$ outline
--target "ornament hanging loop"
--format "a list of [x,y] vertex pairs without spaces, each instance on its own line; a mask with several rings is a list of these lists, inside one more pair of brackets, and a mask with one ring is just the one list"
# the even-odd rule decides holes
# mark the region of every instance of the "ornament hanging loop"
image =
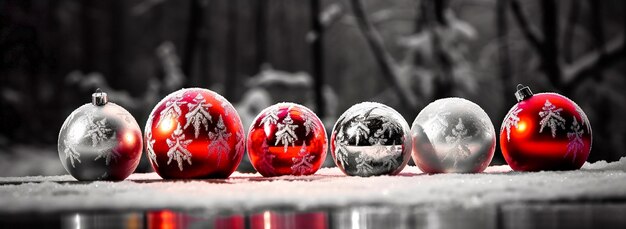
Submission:
[[100,88],[97,88],[95,93],[92,94],[92,104],[96,106],[103,106],[107,104],[108,102],[108,98],[107,93],[103,92]]
[[533,94],[529,87],[521,84],[518,84],[517,87],[517,91],[515,92],[515,96],[517,100],[517,102],[520,102],[533,96]]

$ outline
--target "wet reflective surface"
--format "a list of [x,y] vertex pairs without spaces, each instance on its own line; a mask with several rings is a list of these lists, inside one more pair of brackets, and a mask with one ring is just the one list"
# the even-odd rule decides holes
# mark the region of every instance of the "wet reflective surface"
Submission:
[[196,210],[192,211],[164,210],[132,211],[102,211],[84,212],[0,214],[0,228],[42,227],[49,228],[211,228],[623,228],[626,224],[626,201],[617,200],[609,202],[541,203],[514,203],[495,206],[472,207],[464,206],[426,206],[404,207],[378,206],[358,206],[333,209],[295,210],[283,209],[263,210],[244,212]]

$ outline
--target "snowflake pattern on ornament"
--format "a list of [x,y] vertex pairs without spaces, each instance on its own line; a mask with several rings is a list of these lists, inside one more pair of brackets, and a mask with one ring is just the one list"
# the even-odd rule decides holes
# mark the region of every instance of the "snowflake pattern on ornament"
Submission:
[[449,125],[447,121],[446,122],[446,117],[452,113],[450,112],[437,112],[433,113],[430,113],[427,120],[423,126],[424,126],[428,127],[428,131],[431,133],[442,133],[447,129]]
[[187,104],[189,111],[186,115],[185,113],[186,122],[185,126],[182,128],[187,129],[191,124],[194,128],[194,132],[195,138],[198,138],[200,132],[201,124],[207,132],[208,128],[208,123],[212,122],[212,118],[208,111],[208,109],[213,106],[209,103],[206,103],[206,101],[202,95],[199,92],[193,100],[194,103]]
[[115,136],[115,132],[110,128],[107,127],[106,117],[96,121],[92,114],[87,115],[88,121],[87,130],[84,136],[86,138],[90,138],[92,143],[92,148],[98,145],[104,141],[108,140],[109,136]]
[[554,105],[547,99],[542,109],[543,110],[539,112],[539,116],[542,118],[540,122],[540,128],[539,133],[541,133],[546,126],[550,127],[553,139],[556,136],[556,132],[558,127],[565,129],[564,122],[565,124],[565,118],[561,117],[560,112],[564,109],[558,108]]
[[[110,150],[104,150],[100,151],[98,155],[94,160],[95,161],[102,158],[105,159],[105,164],[108,165],[110,164],[111,160],[116,161],[120,157],[120,153],[112,147]],[[115,138],[115,136],[113,136],[113,141]]]
[[365,175],[373,173],[372,172],[373,168],[370,164],[372,159],[369,157],[362,153],[360,153],[355,159],[356,163],[356,167],[357,169],[356,173],[359,174]]
[[235,153],[233,154],[233,158],[236,158],[239,154],[240,152],[244,152],[244,135],[242,131],[238,131],[236,134],[236,139],[237,143],[235,146]]
[[571,132],[566,133],[569,140],[567,147],[567,153],[563,156],[566,157],[571,154],[573,155],[572,161],[576,161],[577,154],[581,152],[584,146],[584,143],[582,137],[584,130],[581,129],[576,117],[573,117],[573,122],[571,128]]
[[277,126],[278,129],[275,134],[276,140],[275,145],[278,145],[279,143],[283,144],[284,148],[284,153],[288,152],[287,151],[288,145],[292,144],[292,148],[295,144],[295,141],[298,140],[297,136],[295,133],[295,129],[299,126],[294,124],[293,125],[293,120],[288,112],[287,115],[283,120],[282,123],[278,123]]
[[371,122],[367,121],[367,117],[363,114],[361,115],[360,115],[355,118],[353,123],[351,123],[350,129],[352,129],[355,133],[354,135],[356,139],[356,145],[358,146],[362,135],[367,140],[370,133],[370,130],[367,125]]
[[303,125],[305,128],[306,132],[305,136],[308,136],[310,132],[312,132],[314,136],[315,134],[316,126],[314,122],[312,117],[308,113],[304,113],[303,118],[304,116],[304,121]]
[[454,160],[454,167],[456,167],[459,159],[463,157],[468,157],[471,153],[466,141],[471,136],[468,136],[468,131],[463,123],[461,118],[459,118],[459,122],[454,127],[451,131],[451,135],[445,136],[446,143],[453,144],[453,148],[449,150],[443,158],[443,160],[451,156]]
[[230,150],[230,147],[228,143],[229,138],[232,134],[228,132],[226,126],[225,126],[221,115],[220,115],[214,132],[209,132],[209,139],[211,139],[211,143],[209,144],[208,149],[210,153],[217,153],[217,165],[219,166],[223,154],[227,154]]
[[181,101],[183,97],[183,92],[180,92],[175,95],[174,96],[174,100],[170,100],[166,102],[166,106],[160,113],[160,118],[158,124],[157,122],[157,126],[159,126],[163,120],[168,120],[175,119],[182,115],[182,111],[180,107],[180,106],[185,104],[185,102]]
[[386,117],[380,117],[383,122],[380,129],[375,132],[374,136],[382,138],[383,137],[386,132],[387,134],[387,138],[390,138],[393,134],[398,133],[399,133],[401,128],[398,123],[393,122]]
[[346,142],[345,136],[343,132],[343,127],[341,127],[339,131],[337,133],[335,147],[336,145],[335,152],[336,161],[340,164],[345,168],[346,165],[349,165],[347,155],[348,157],[348,151],[346,147]]
[[78,161],[78,163],[82,163],[79,157],[80,157],[80,153],[79,153],[75,150],[73,145],[67,140],[69,139],[64,139],[64,143],[65,147],[64,151],[65,155],[65,159],[69,159],[71,164],[73,168],[75,168],[75,164],[74,160]]
[[227,116],[227,118],[229,114],[229,110],[232,109],[234,110],[234,107],[224,98],[220,96],[218,98],[219,101],[220,99],[221,103],[220,105],[224,108],[224,116]]
[[516,128],[518,128],[518,124],[520,120],[520,118],[518,116],[521,111],[523,111],[523,109],[517,107],[517,105],[515,105],[512,112],[508,115],[507,115],[503,124],[501,127],[506,129],[507,137],[507,141],[510,141],[510,136],[511,126],[513,126]]
[[581,118],[581,124],[586,127],[587,133],[591,134],[591,126],[588,118],[586,115],[578,105],[575,105],[576,112],[578,113]]
[[191,160],[192,154],[187,149],[188,145],[193,141],[191,140],[185,140],[185,137],[179,123],[177,127],[170,138],[166,139],[166,142],[169,148],[168,153],[167,151],[168,160],[167,164],[169,165],[173,159],[174,160],[177,161],[178,165],[180,171],[183,171],[183,162],[186,161],[190,165],[192,165],[192,158]]
[[384,153],[385,156],[382,157],[382,166],[386,168],[389,171],[393,170],[393,169],[398,167],[399,165],[398,161],[396,159],[397,157],[400,153],[402,149],[400,147],[399,151],[397,146],[394,141],[394,144],[390,146],[380,145],[383,147],[378,150],[382,151],[379,153]]
[[279,119],[278,114],[279,110],[277,109],[273,109],[269,111],[268,112],[265,117],[264,116],[260,123],[260,124],[264,126],[267,126],[271,124],[277,124]]
[[291,166],[292,174],[293,175],[302,175],[306,173],[307,171],[311,170],[313,166],[312,162],[315,157],[315,155],[310,155],[307,151],[307,147],[305,142],[303,142],[303,144],[300,150],[297,158],[292,158],[293,165]]
[[[150,160],[158,167],[157,158],[156,160],[156,155],[153,148],[156,141],[155,139],[152,139],[152,135],[151,131],[148,131],[146,135],[147,139],[147,154]],[[149,121],[148,123],[150,123]]]

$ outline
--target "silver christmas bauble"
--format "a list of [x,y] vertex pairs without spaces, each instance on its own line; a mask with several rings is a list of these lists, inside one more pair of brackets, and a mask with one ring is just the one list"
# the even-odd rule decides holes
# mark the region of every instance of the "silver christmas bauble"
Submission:
[[413,143],[412,157],[414,161],[423,172],[430,173],[453,172],[462,173],[481,172],[488,166],[492,159],[496,145],[496,137],[493,125],[489,117],[477,104],[462,98],[446,98],[434,101],[424,108],[416,118],[412,125],[411,131]]
[[336,164],[345,174],[355,176],[393,175],[398,174],[406,165],[410,158],[411,146],[411,142],[408,124],[402,116],[392,108],[382,104],[371,102],[364,102],[353,106],[344,112],[340,117],[334,126],[331,138],[331,149],[332,155]]
[[58,153],[64,168],[74,177],[79,180],[123,180],[134,172],[140,160],[143,147],[141,130],[136,121],[130,113],[119,105],[109,102],[106,93],[97,92],[92,95],[92,103],[85,104],[72,112],[62,125],[58,140]]

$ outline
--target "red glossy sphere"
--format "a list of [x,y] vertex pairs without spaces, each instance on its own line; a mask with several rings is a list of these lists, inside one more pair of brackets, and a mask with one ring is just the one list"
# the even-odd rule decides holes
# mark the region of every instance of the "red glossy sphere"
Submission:
[[245,141],[242,123],[238,114],[232,105],[220,95],[210,90],[197,88],[190,88],[173,92],[158,103],[151,113],[147,122],[145,132],[145,140],[148,157],[155,171],[162,177],[167,179],[206,178],[226,178],[235,170],[241,161],[244,153]]
[[319,118],[309,109],[301,105],[290,103],[279,103],[267,108],[260,113],[253,122],[248,133],[247,147],[250,160],[253,166],[258,172],[264,176],[297,175],[307,175],[315,173],[321,166],[326,157],[327,149],[327,136],[323,125]]
[[591,127],[588,118],[579,106],[569,99],[561,95],[553,93],[540,93],[523,100],[514,105],[505,118],[500,133],[500,144],[505,159],[512,169],[518,171],[565,170],[579,169],[587,159],[591,149],[592,141]]

